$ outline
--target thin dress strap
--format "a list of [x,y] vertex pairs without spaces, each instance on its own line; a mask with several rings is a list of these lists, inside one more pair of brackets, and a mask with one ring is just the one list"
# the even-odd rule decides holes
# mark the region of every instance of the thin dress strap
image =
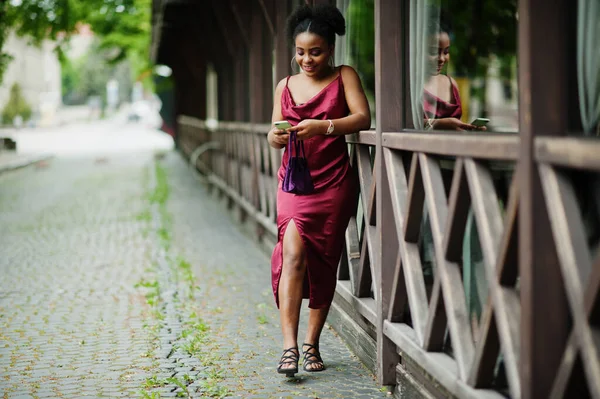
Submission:
[[[449,75],[446,75],[450,83],[451,92],[449,93],[451,94],[450,101],[451,104],[456,102],[455,100],[455,96],[456,97],[454,92],[455,88],[451,78]],[[453,101],[454,99],[454,102]]]

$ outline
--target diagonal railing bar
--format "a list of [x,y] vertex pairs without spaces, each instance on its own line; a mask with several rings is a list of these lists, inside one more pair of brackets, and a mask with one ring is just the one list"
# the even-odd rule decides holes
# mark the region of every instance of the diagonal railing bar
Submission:
[[[573,377],[573,373],[577,359],[578,352],[588,351],[592,348],[586,348],[581,346],[576,331],[572,331],[567,342],[560,366],[557,372],[557,376],[554,382],[551,393],[550,398],[560,399],[565,398],[571,378]],[[594,307],[600,297],[600,257],[594,265],[584,294],[585,309],[588,316],[591,316],[594,311]],[[600,393],[597,388],[596,378],[588,378],[588,387],[592,394],[591,396],[596,398],[600,397]],[[597,328],[591,328],[596,349],[600,347],[600,333]],[[595,355],[600,356],[596,351]]]
[[390,303],[388,316],[387,318],[392,322],[400,322],[404,321],[405,313],[408,302],[408,297],[406,287],[406,282],[404,276],[404,272],[402,269],[402,258],[399,250],[398,253],[395,265],[392,289],[390,297]]
[[573,344],[569,339],[567,348],[571,348],[573,350],[565,351],[552,385],[552,389],[548,395],[549,399],[580,398],[598,398],[597,394],[592,394],[589,389],[585,376],[585,372],[580,353],[577,348],[576,340],[573,335]]
[[494,373],[497,359],[500,349],[500,345],[492,301],[489,295],[480,323],[480,338],[476,345],[474,361],[468,380],[469,384],[477,388],[490,388],[494,379]]
[[547,164],[539,164],[539,170],[552,231],[557,248],[562,275],[574,325],[573,327],[580,351],[584,367],[588,376],[588,384],[590,391],[600,393],[600,381],[596,377],[600,372],[599,348],[588,320],[588,313],[585,308],[583,292],[592,270],[592,264],[585,236],[585,232],[574,190],[569,179],[562,173]]
[[541,180],[555,242],[557,246],[557,251],[563,272],[563,277],[572,312],[575,319],[579,316],[583,317],[583,286],[590,274],[592,265],[586,239],[584,226],[580,214],[574,190],[568,178],[547,164],[540,164],[539,169]]
[[412,156],[410,170],[408,185],[408,191],[407,195],[408,201],[408,205],[406,209],[406,218],[404,234],[400,235],[408,242],[417,243],[419,239],[422,217],[423,219],[423,208],[425,199],[425,195],[421,173],[418,160],[418,154],[414,153]]
[[431,299],[429,305],[428,318],[423,343],[423,348],[428,351],[433,351],[438,352],[443,349],[445,334],[448,322],[441,287],[440,279],[436,276],[432,290]]
[[496,272],[501,286],[514,287],[517,281],[519,272],[518,267],[518,234],[519,230],[518,225],[519,193],[519,171],[517,167],[513,175],[504,220],[504,232],[500,244]]
[[447,259],[454,262],[461,262],[464,236],[471,202],[466,175],[464,169],[464,160],[460,157],[456,162],[454,169],[448,207],[449,211],[449,219],[444,237],[444,252]]
[[[358,283],[356,280],[360,263],[361,253],[361,249],[358,226],[356,214],[350,218],[348,227],[345,233],[346,256],[348,271],[348,276],[350,280],[350,286],[354,293],[354,287],[358,287]],[[356,169],[358,164],[356,145],[350,145],[349,163]]]
[[[356,149],[356,153],[360,186],[361,188],[361,200],[365,222],[369,220],[365,217],[368,215],[369,205],[369,195],[372,185],[375,185],[375,181],[373,178],[370,155],[368,146],[362,145],[358,145]],[[367,244],[368,254],[370,260],[371,270],[378,264],[378,255],[376,249],[378,246],[377,227],[366,223],[364,232]],[[376,286],[378,286],[377,277],[373,270],[372,271],[372,276]],[[378,290],[375,290],[375,299],[378,300]]]
[[[491,174],[483,164],[468,158],[465,162],[465,168],[469,185],[477,227],[483,253],[491,301],[496,319],[496,326],[500,340],[502,344],[511,395],[518,398],[520,394],[520,380],[518,364],[519,352],[519,334],[520,300],[513,287],[503,289],[498,282],[498,268],[505,268],[506,258],[498,255],[499,249],[505,250],[501,255],[512,254],[508,249],[511,242],[516,246],[513,236],[515,232],[517,197],[519,193],[515,190],[511,190],[507,219],[504,229]],[[517,181],[513,179],[513,186]]]
[[[371,263],[367,247],[368,245],[368,240],[363,235],[363,241],[360,259],[359,263],[353,283],[353,295],[359,298],[369,297],[371,292],[372,277],[371,272]],[[368,226],[363,226],[363,228],[368,228]]]
[[[374,226],[376,225],[376,184],[372,184],[369,190],[368,197],[368,207],[367,212],[365,218],[367,223],[368,220],[369,225]],[[377,171],[373,170],[373,174],[372,181],[375,182],[376,180],[376,172]]]
[[490,280],[495,276],[495,265],[497,261],[499,244],[503,233],[503,224],[498,203],[498,199],[491,175],[488,168],[481,163],[471,159],[465,159],[465,168],[470,190],[480,243],[488,272],[487,275]]
[[402,265],[412,322],[419,343],[423,342],[428,312],[428,302],[418,245],[402,239],[404,231],[405,213],[408,203],[407,197],[408,191],[405,169],[402,157],[391,149],[383,148],[385,164],[388,175],[388,180],[396,228],[399,244],[399,249],[402,261]]
[[592,273],[589,279],[589,282],[584,295],[584,305],[590,319],[590,323],[596,328],[600,323],[600,255],[599,253],[592,268]]
[[445,258],[443,244],[443,234],[445,230],[445,224],[448,219],[448,208],[439,163],[433,158],[420,152],[419,160],[425,191],[426,202],[429,213],[436,258],[436,277],[440,279],[441,288],[448,319],[448,327],[454,350],[455,357],[461,379],[466,379],[473,360],[474,350],[473,340],[463,287],[460,265]]
[[359,266],[361,254],[360,251],[360,246],[357,222],[355,217],[351,217],[348,227],[345,233],[346,253],[348,273],[349,278],[351,281],[351,286],[354,287],[357,282],[355,282],[355,277]]
[[337,271],[337,280],[340,281],[346,281],[350,280],[350,271],[347,251],[343,249],[341,256]]

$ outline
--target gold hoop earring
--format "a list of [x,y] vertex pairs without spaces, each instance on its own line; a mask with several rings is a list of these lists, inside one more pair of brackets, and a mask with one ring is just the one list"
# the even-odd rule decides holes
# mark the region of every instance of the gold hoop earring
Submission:
[[[292,72],[295,73],[299,73],[300,71],[300,69],[296,60],[296,56],[292,57],[290,64]],[[298,70],[295,70],[294,65],[296,65],[297,69]]]

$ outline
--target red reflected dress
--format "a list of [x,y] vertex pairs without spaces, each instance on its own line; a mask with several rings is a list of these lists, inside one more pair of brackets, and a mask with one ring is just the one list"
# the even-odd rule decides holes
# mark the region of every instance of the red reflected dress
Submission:
[[[282,191],[282,182],[286,169],[288,157],[286,148],[278,174],[277,213],[278,241],[273,251],[271,267],[272,275],[272,288],[277,306],[279,306],[278,288],[283,262],[283,238],[289,222],[293,219],[303,242],[307,261],[307,270],[303,287],[303,298],[309,298],[309,308],[317,309],[329,307],[333,299],[337,278],[337,269],[344,245],[344,234],[350,218],[356,212],[357,180],[356,173],[349,163],[347,146],[344,136],[318,135],[304,141],[306,158],[315,189],[310,195],[298,195]],[[343,118],[350,113],[345,98],[341,72],[334,80],[304,104],[296,105],[289,90],[287,83],[282,93],[281,104],[283,118],[295,126],[304,119],[318,119],[322,120]]]
[[424,110],[426,118],[432,118],[436,119],[445,118],[455,118],[460,119],[462,116],[462,107],[458,88],[453,83],[449,76],[449,78],[452,90],[452,97],[450,102],[445,101],[426,90],[424,90],[423,101]]

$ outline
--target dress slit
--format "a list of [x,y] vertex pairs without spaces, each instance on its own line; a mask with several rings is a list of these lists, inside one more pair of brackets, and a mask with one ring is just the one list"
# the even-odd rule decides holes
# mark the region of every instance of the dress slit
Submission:
[[283,258],[284,254],[283,249],[283,241],[288,228],[291,221],[294,221],[294,224],[302,242],[304,257],[306,265],[305,275],[303,279],[302,298],[309,298],[309,307],[312,307],[312,296],[310,292],[311,283],[310,285],[309,259],[307,242],[301,227],[300,228],[298,222],[294,217],[290,217],[285,223],[283,223],[278,234],[278,245],[280,245],[281,256],[279,257],[280,261],[278,265],[275,265],[275,271],[278,277],[275,284],[276,288],[275,293],[275,299],[277,307],[279,308],[279,289],[281,276],[283,269]]

